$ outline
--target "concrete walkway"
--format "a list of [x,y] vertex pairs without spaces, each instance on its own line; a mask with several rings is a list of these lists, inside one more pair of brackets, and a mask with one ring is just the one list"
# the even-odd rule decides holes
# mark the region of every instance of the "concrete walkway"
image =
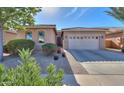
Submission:
[[[77,72],[86,72],[84,73],[80,73],[78,74],[79,73],[76,74],[75,72],[74,76],[77,82],[77,84],[81,85],[82,86],[119,86],[124,85],[124,62],[111,62],[113,61],[109,62],[80,62],[75,59],[68,51],[65,51],[67,59],[68,60],[71,67],[72,71],[75,71],[75,68]],[[76,63],[77,67],[75,65]],[[71,76],[70,77],[71,79]]]
[[124,75],[124,63],[122,62],[96,62],[92,63],[79,63],[87,70],[88,74],[93,75]]

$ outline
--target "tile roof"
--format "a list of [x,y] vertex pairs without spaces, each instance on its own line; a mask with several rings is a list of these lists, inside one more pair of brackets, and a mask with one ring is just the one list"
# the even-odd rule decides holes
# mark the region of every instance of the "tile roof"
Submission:
[[98,27],[99,28],[94,27],[96,28],[91,28],[79,27],[75,27],[71,28],[65,28],[61,30],[64,31],[108,31],[110,29],[106,28],[102,28]]

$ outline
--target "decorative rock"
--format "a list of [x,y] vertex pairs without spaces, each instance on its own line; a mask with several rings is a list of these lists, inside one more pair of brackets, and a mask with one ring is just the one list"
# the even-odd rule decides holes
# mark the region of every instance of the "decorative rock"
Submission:
[[63,51],[62,56],[63,57],[65,57],[65,53]]
[[58,60],[59,58],[56,54],[54,57],[54,60]]

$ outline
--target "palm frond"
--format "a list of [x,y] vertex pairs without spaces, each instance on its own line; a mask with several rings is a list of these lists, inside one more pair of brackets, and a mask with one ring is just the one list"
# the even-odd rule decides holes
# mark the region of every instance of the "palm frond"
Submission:
[[119,20],[124,23],[124,7],[110,7],[111,10],[109,11],[105,11],[106,13],[107,14],[113,17],[114,18]]

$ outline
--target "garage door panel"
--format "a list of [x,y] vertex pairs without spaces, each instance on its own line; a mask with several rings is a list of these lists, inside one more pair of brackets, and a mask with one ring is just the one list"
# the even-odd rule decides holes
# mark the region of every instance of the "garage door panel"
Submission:
[[95,49],[99,49],[99,40],[97,39],[69,39],[69,49],[90,49],[94,50]]

